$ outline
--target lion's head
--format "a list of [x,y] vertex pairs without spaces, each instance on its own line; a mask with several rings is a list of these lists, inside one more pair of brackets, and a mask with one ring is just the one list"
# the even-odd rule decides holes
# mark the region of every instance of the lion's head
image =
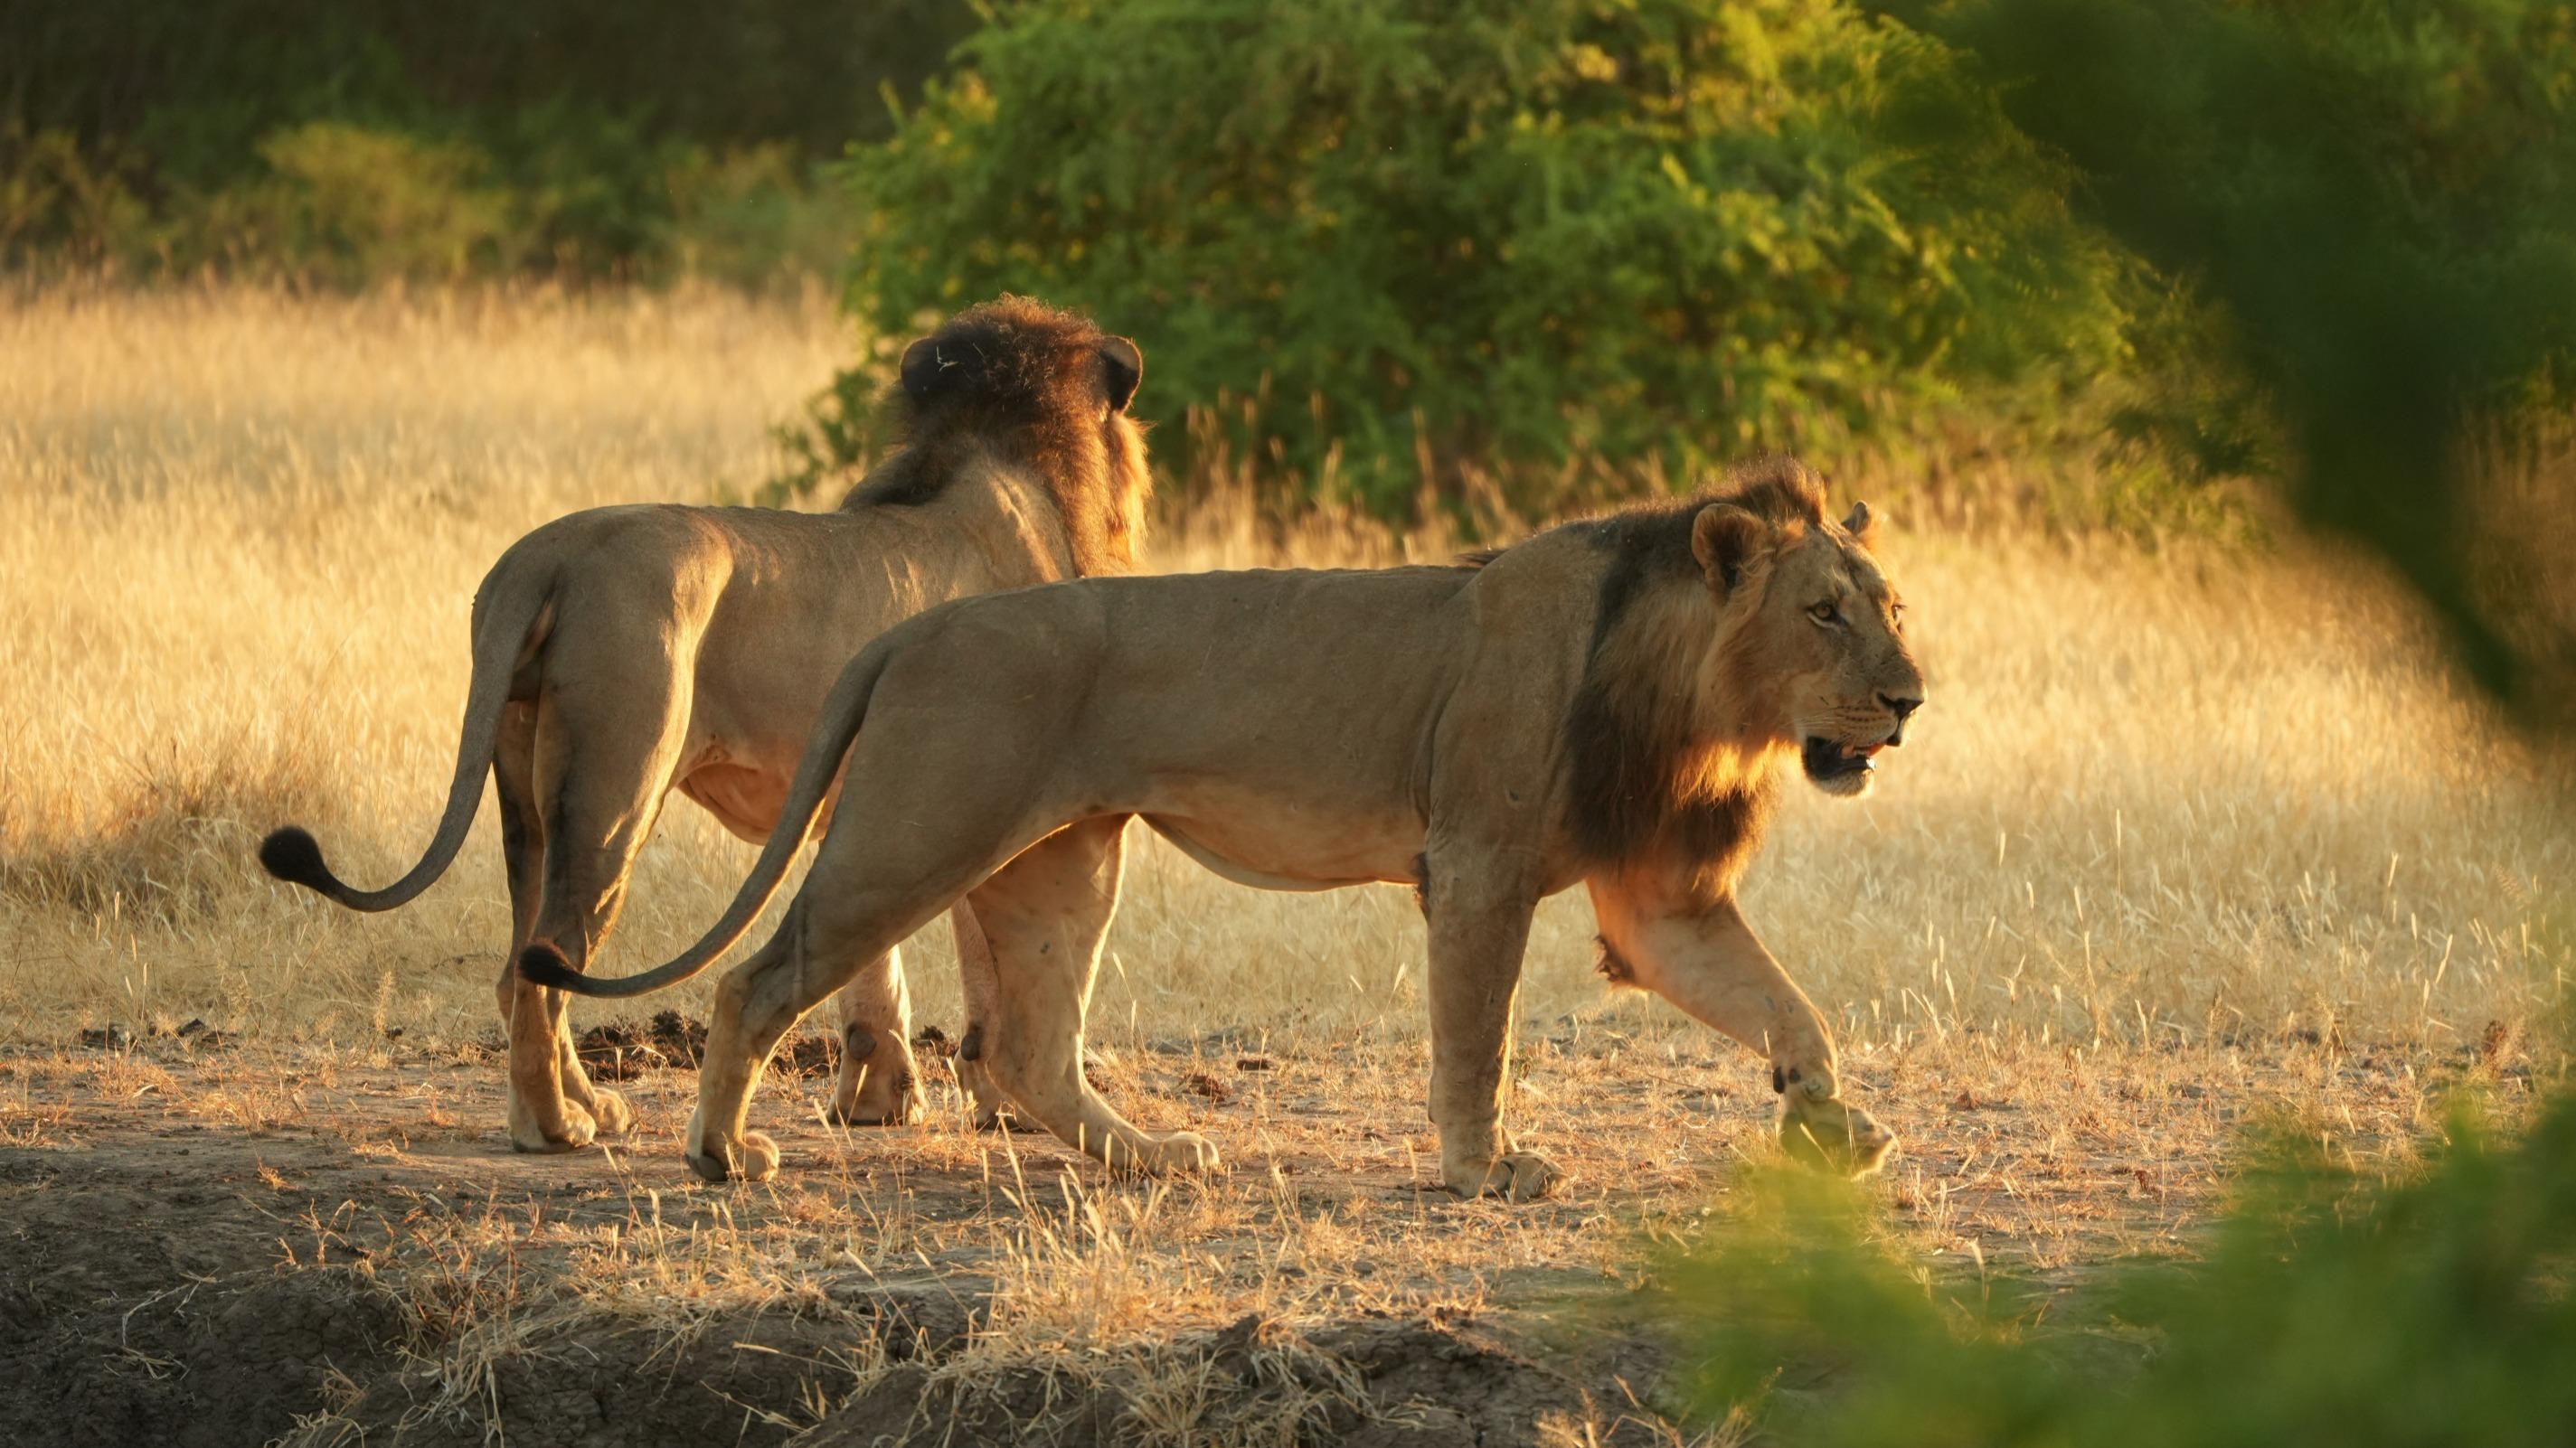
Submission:
[[1795,745],[1808,780],[1830,795],[1857,796],[1869,790],[1878,751],[1903,742],[1906,723],[1924,699],[1924,680],[1902,634],[1903,602],[1872,550],[1876,522],[1864,502],[1838,525],[1824,517],[1821,491],[1812,475],[1792,460],[1767,464],[1731,497],[1706,504],[1693,519],[1692,550],[1717,598],[1721,622],[1712,642],[1717,686],[1739,711],[1747,700],[1762,702],[1768,715],[1743,721],[1777,741]]
[[1121,572],[1133,567],[1143,542],[1151,486],[1141,427],[1128,412],[1144,372],[1141,350],[1127,338],[1104,332],[1088,318],[1031,299],[1008,295],[964,310],[905,350],[886,400],[902,445],[849,500],[855,504],[905,504],[925,501],[973,470],[960,465],[964,449],[994,449],[1043,477],[1067,528],[1079,574]]
[[1726,489],[1677,504],[1637,509],[1568,527],[1601,560],[1592,645],[1565,727],[1572,774],[1568,822],[1581,853],[1597,861],[1627,860],[1658,851],[1699,861],[1712,888],[1730,882],[1762,830],[1775,760],[1794,751],[1819,789],[1854,796],[1868,788],[1876,752],[1901,740],[1906,720],[1923,700],[1923,680],[1900,634],[1897,596],[1870,548],[1871,519],[1864,506],[1838,526],[1825,518],[1821,486],[1804,466],[1784,457],[1736,473]]

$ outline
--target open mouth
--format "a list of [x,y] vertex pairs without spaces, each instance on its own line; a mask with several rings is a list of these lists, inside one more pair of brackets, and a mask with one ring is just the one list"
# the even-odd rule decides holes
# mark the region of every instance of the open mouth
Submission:
[[1819,736],[1810,736],[1803,742],[1802,761],[1806,774],[1813,780],[1822,782],[1868,775],[1873,769],[1872,758],[1883,745],[1869,745],[1854,749]]

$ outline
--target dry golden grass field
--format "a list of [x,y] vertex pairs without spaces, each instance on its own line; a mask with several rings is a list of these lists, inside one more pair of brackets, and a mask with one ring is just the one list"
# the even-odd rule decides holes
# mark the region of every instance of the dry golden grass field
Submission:
[[[1772,1148],[1763,1068],[1658,1003],[1603,988],[1579,891],[1544,910],[1524,978],[1515,1129],[1575,1175],[1563,1198],[1527,1208],[1451,1202],[1429,1183],[1420,917],[1398,888],[1277,896],[1225,885],[1153,841],[1138,849],[1092,1016],[1099,1077],[1140,1122],[1210,1134],[1230,1169],[1206,1185],[1117,1186],[1047,1139],[972,1135],[954,1117],[873,1132],[823,1126],[828,1075],[780,1073],[755,1109],[788,1150],[772,1185],[701,1188],[678,1157],[692,1077],[641,1043],[613,1056],[643,1125],[613,1149],[549,1158],[508,1154],[492,990],[509,923],[489,809],[458,868],[410,909],[360,917],[263,878],[251,848],[277,822],[311,822],[350,879],[389,879],[425,845],[453,754],[471,590],[502,547],[541,520],[600,502],[740,497],[776,464],[768,434],[854,345],[825,309],[681,296],[440,295],[317,300],[241,291],[72,291],[0,300],[0,1381],[0,1433],[22,1442],[1350,1442],[1453,1444],[1729,1441],[1742,1425],[1680,1419],[1638,1285]],[[1898,531],[1887,546],[1933,686],[1918,732],[1859,804],[1795,787],[1745,892],[1752,920],[1837,1024],[1858,1094],[1907,1144],[1880,1186],[1906,1251],[2067,1281],[2112,1256],[2189,1252],[2242,1129],[2282,1116],[2364,1158],[2401,1156],[2463,1080],[2515,1100],[2557,1073],[2570,847],[2563,784],[2451,680],[2405,602],[2365,568],[2310,553]],[[605,970],[637,970],[691,940],[730,895],[753,852],[679,805],[645,856]],[[1167,501],[1155,567],[1378,560],[1441,547]],[[919,1024],[957,1027],[944,925],[907,950]],[[709,977],[626,1018],[703,1013]]]

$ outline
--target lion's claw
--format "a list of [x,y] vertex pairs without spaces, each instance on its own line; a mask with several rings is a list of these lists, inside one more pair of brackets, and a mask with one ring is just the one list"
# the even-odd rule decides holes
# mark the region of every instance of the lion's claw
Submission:
[[921,1117],[926,1103],[919,1092],[907,1092],[889,1104],[862,1104],[854,1100],[845,1106],[838,1098],[824,1110],[827,1124],[840,1127],[890,1127],[910,1124]]

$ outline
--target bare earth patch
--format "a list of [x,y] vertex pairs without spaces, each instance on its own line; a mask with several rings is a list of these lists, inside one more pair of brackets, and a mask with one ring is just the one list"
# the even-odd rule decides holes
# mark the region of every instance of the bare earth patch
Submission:
[[[967,1132],[953,1107],[923,1126],[846,1132],[821,1124],[829,1061],[774,1077],[762,1111],[787,1146],[786,1172],[767,1187],[702,1188],[676,1150],[695,1077],[657,1063],[626,1083],[645,1125],[617,1149],[554,1157],[511,1155],[501,1132],[500,1075],[480,1047],[278,1050],[170,1036],[0,1055],[0,1379],[0,1438],[59,1443],[436,1443],[1351,1442],[1436,1445],[1694,1441],[1716,1425],[1676,1422],[1672,1370],[1643,1309],[1657,1251],[1726,1209],[1740,1164],[1767,1154],[1768,1097],[1740,1055],[1572,1029],[1524,1036],[1520,1131],[1576,1175],[1566,1197],[1527,1208],[1454,1201],[1435,1189],[1418,1044],[1252,1052],[1227,1035],[1103,1056],[1104,1086],[1142,1121],[1209,1132],[1227,1153],[1229,1173],[1208,1184],[1112,1184],[1048,1139]],[[2275,1115],[2380,1157],[2424,1130],[2447,1084],[2475,1076],[2518,1100],[2530,1074],[2509,1038],[2447,1053],[2304,1040],[2097,1052],[1968,1036],[1853,1054],[1851,1076],[1910,1140],[1883,1187],[1909,1248],[1966,1272],[2004,1265],[2049,1284],[2126,1254],[2184,1252],[2221,1191],[2226,1145],[2257,1118]]]

